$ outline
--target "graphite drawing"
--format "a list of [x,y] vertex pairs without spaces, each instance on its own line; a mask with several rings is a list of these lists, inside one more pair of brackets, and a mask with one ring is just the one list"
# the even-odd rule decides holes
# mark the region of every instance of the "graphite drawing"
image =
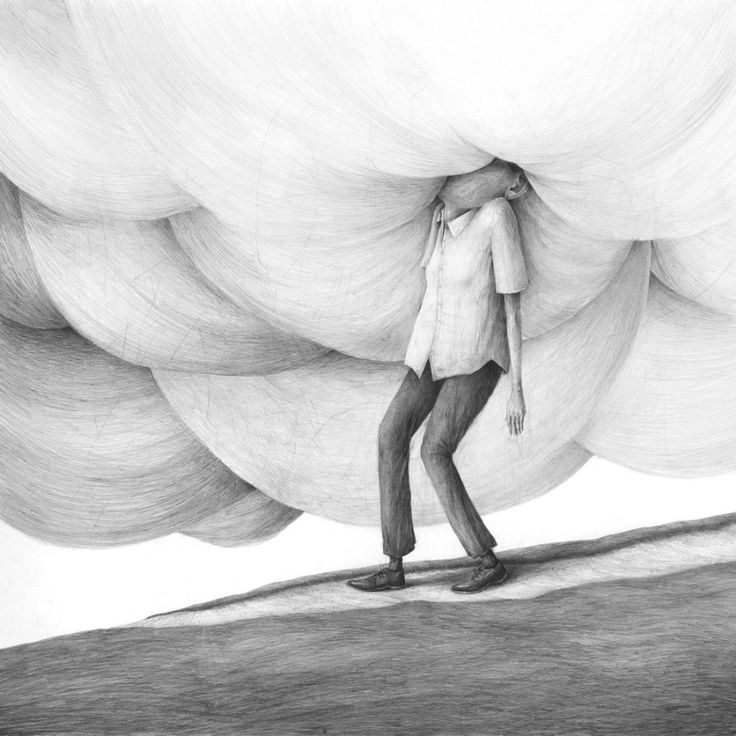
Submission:
[[[736,515],[708,505],[703,479],[736,473],[736,4],[728,0],[600,0],[390,0],[0,0],[0,544],[33,552],[0,565],[0,634],[91,604],[105,584],[122,589],[108,560],[121,549],[144,549],[124,595],[138,596],[142,621],[121,616],[35,636],[7,635],[0,651],[0,734],[655,734],[728,734],[735,728]],[[212,576],[250,544],[248,565],[234,586],[200,597],[195,587],[169,607],[154,605],[156,556],[168,542],[180,549],[217,551]],[[45,597],[44,562],[73,547],[105,569],[55,608]],[[580,498],[612,498],[613,515],[631,505],[633,523],[600,530],[596,505],[583,525]],[[501,517],[544,507],[544,530],[510,543]],[[679,516],[666,493],[648,494],[654,476],[688,485],[692,511]],[[436,524],[461,556],[448,561],[427,542]],[[563,491],[585,477],[585,494],[563,503]]]

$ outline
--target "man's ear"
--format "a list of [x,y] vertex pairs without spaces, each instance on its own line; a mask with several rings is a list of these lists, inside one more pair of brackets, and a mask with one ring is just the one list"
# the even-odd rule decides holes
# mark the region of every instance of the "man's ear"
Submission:
[[521,196],[527,192],[529,188],[529,183],[524,173],[520,171],[517,176],[513,185],[506,190],[505,198],[509,200],[515,199]]

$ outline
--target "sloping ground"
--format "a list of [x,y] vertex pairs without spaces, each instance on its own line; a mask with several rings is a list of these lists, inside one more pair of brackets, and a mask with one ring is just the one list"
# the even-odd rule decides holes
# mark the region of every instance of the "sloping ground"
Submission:
[[[712,736],[736,732],[736,562],[719,562],[730,549],[719,547],[725,536],[734,535],[734,515],[575,544],[532,549],[507,556],[514,580],[489,597],[457,597],[450,603],[417,595],[421,589],[439,590],[458,576],[460,563],[422,566],[405,598],[388,605],[346,608],[339,600],[301,612],[295,607],[310,586],[342,596],[345,574],[301,582],[151,620],[132,627],[79,634],[0,651],[0,734],[404,734],[702,734]],[[599,572],[601,581],[572,585],[568,565]],[[559,590],[535,588],[538,575],[552,581],[561,569]],[[219,612],[226,623],[201,625]],[[703,562],[708,538],[712,541],[710,563]],[[173,625],[189,615],[190,626]],[[694,558],[699,566],[682,570]],[[537,590],[532,598],[520,589]],[[628,568],[636,577],[622,577]]]
[[[475,595],[473,601],[533,598],[551,592],[593,583],[668,574],[722,562],[736,561],[736,513],[721,516],[636,530],[592,540],[538,546],[502,554],[513,581]],[[346,587],[345,580],[366,572],[361,570],[343,571],[266,586],[244,595],[223,599],[152,617],[133,626],[156,626],[209,625],[272,615],[319,613],[381,607],[414,601],[440,602],[455,604],[469,601],[450,591],[451,584],[466,577],[473,563],[466,558],[407,565],[407,589],[369,594]]]

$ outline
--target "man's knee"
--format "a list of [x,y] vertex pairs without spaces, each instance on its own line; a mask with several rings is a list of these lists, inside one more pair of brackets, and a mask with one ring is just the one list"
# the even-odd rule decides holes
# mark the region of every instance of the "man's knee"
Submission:
[[420,453],[424,466],[430,476],[436,471],[451,463],[453,451],[442,437],[427,431],[422,442]]
[[407,431],[397,419],[395,416],[389,413],[384,417],[379,426],[378,437],[378,448],[380,456],[389,456],[402,453],[409,444],[410,438]]

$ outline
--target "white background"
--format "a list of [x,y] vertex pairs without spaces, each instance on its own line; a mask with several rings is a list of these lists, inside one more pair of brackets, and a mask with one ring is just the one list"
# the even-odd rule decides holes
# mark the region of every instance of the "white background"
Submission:
[[[180,535],[131,546],[101,550],[67,549],[40,543],[0,523],[0,647],[86,629],[107,627],[132,622],[152,614],[246,591],[268,583],[331,570],[383,563],[379,529],[354,527],[304,515],[274,539],[257,546],[232,549],[217,548]],[[500,550],[562,540],[597,537],[608,533],[677,520],[703,517],[736,511],[735,474],[700,480],[678,480],[642,475],[595,458],[567,482],[542,498],[484,518],[499,541]],[[462,556],[462,550],[447,524],[417,529],[418,546],[408,560],[437,559]]]

